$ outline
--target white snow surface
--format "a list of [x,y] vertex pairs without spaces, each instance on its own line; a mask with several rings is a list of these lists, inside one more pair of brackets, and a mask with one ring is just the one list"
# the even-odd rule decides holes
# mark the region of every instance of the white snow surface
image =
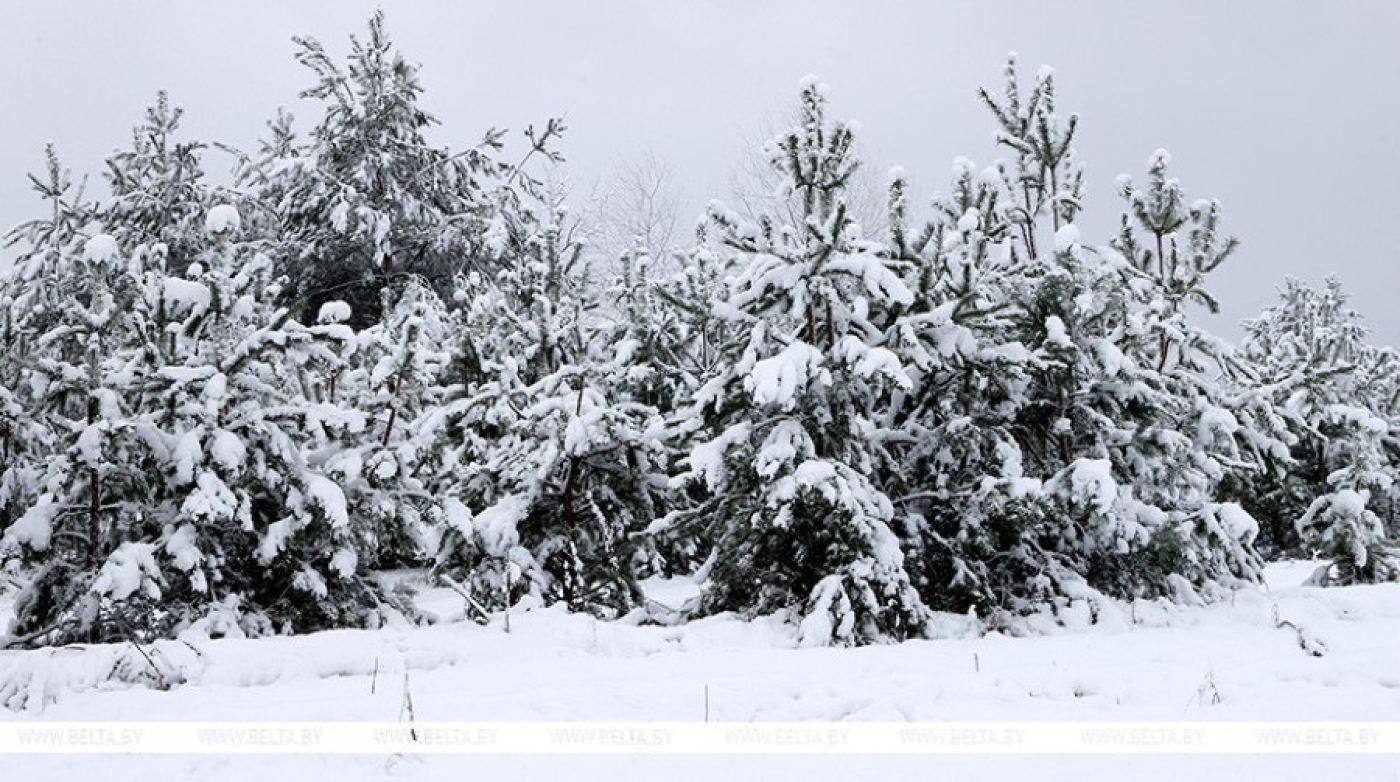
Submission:
[[[1063,623],[1026,621],[1027,637],[975,631],[975,618],[943,615],[949,638],[853,649],[800,649],[797,629],[772,617],[746,622],[724,615],[674,627],[608,623],[554,609],[514,611],[509,635],[500,615],[483,627],[468,622],[257,639],[210,639],[197,632],[159,646],[155,661],[178,670],[183,683],[165,692],[147,687],[138,674],[148,664],[126,644],[0,653],[0,721],[30,724],[83,721],[393,721],[399,718],[407,672],[417,721],[580,721],[699,722],[708,710],[710,721],[730,723],[814,722],[1131,721],[1193,722],[1395,720],[1400,687],[1400,587],[1393,585],[1322,589],[1299,585],[1319,562],[1271,564],[1266,588],[1241,591],[1232,599],[1189,609],[1150,601],[1106,607],[1122,614],[1090,625],[1087,612],[1065,611]],[[106,782],[176,778],[227,780],[307,778],[458,780],[470,777],[569,780],[764,778],[838,779],[1233,780],[1397,779],[1395,758],[1382,755],[1186,755],[1020,756],[1008,754],[918,756],[796,753],[789,755],[632,756],[628,755],[340,755],[9,755],[4,762],[12,778],[30,780],[101,778]],[[694,594],[694,584],[655,580],[646,587],[670,606]],[[447,590],[423,590],[423,600],[449,601]],[[1301,646],[1303,634],[1324,654],[1318,657]]]

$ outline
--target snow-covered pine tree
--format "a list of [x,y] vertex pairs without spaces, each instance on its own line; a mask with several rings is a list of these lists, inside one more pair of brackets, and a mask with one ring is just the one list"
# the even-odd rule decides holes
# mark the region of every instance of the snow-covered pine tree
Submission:
[[181,108],[171,105],[168,94],[161,90],[154,104],[147,108],[143,121],[133,128],[131,147],[113,153],[107,158],[104,176],[112,193],[110,197],[96,205],[94,217],[104,224],[121,247],[162,246],[168,272],[179,274],[202,250],[202,224],[208,211],[220,196],[227,201],[231,194],[220,194],[205,181],[201,155],[206,145],[198,141],[182,141],[177,138],[183,113]]
[[[1158,414],[1166,419],[1152,438],[1139,437],[1124,468],[1145,500],[1167,511],[1173,522],[1167,548],[1178,561],[1175,568],[1194,583],[1232,578],[1257,579],[1261,563],[1253,545],[1259,524],[1237,504],[1239,487],[1254,480],[1287,454],[1289,434],[1270,399],[1253,387],[1250,371],[1234,347],[1191,323],[1187,309],[1193,305],[1217,313],[1218,303],[1205,287],[1207,275],[1230,257],[1239,243],[1222,232],[1222,208],[1216,199],[1187,202],[1181,183],[1167,175],[1169,154],[1160,149],[1149,158],[1146,188],[1139,190],[1127,176],[1118,181],[1126,207],[1110,250],[1122,256],[1125,288],[1132,292],[1132,303],[1118,343],[1139,365],[1150,366],[1172,403]],[[1174,427],[1184,439],[1165,434]]]
[[1041,367],[1039,360],[1015,340],[1015,301],[1025,264],[1024,250],[1012,237],[1026,235],[1011,213],[1009,193],[997,167],[979,172],[970,160],[955,161],[951,194],[934,200],[934,215],[917,234],[910,231],[906,200],[907,186],[901,171],[894,172],[890,187],[891,255],[911,271],[913,303],[899,310],[888,329],[888,346],[898,354],[913,382],[909,389],[894,396],[890,419],[902,434],[887,481],[898,500],[909,570],[929,606],[961,613],[975,605],[986,615],[999,608],[1019,607],[1027,582],[1042,568],[1034,563],[1032,535],[1047,509],[1036,479],[1026,475],[1014,423],[1032,372]]
[[[1211,201],[1180,209],[1183,219],[1154,233],[1146,206],[1126,217],[1120,237],[1133,262],[1112,248],[1091,249],[1081,242],[1075,221],[1083,204],[1082,173],[1072,143],[1077,121],[1057,115],[1053,72],[1042,68],[1029,92],[1021,89],[1012,59],[1003,94],[981,93],[999,124],[998,141],[1015,155],[982,173],[960,160],[951,195],[937,202],[933,220],[917,235],[906,227],[903,183],[897,179],[891,191],[892,253],[915,268],[914,303],[896,317],[889,343],[909,368],[915,387],[900,398],[894,416],[907,436],[897,474],[911,564],[927,602],[939,607],[1025,610],[1067,596],[1160,594],[1190,583],[1258,577],[1259,560],[1252,547],[1254,523],[1240,507],[1217,501],[1222,480],[1258,468],[1261,452],[1281,445],[1268,434],[1268,404],[1256,395],[1228,396],[1217,381],[1237,368],[1226,345],[1185,322],[1184,304],[1192,299],[1210,300],[1200,282],[1234,247],[1218,231],[1219,208]],[[1165,279],[1137,252],[1144,229],[1176,252]],[[1179,195],[1180,188],[1157,168],[1154,183]],[[1163,334],[1169,334],[1175,361],[1161,362]]]
[[162,564],[172,585],[183,586],[189,620],[217,605],[231,611],[250,632],[303,631],[332,626],[378,624],[391,609],[381,605],[378,589],[364,574],[363,520],[353,512],[330,466],[337,444],[365,428],[364,416],[357,410],[306,398],[317,367],[332,365],[354,335],[342,325],[301,326],[288,308],[276,305],[284,279],[277,277],[260,241],[239,241],[237,212],[227,205],[211,209],[206,220],[206,250],[182,278],[166,276],[152,294],[180,320],[171,330],[174,351],[152,379],[147,392],[168,402],[151,417],[170,438],[168,490],[176,509],[161,532]]
[[[298,304],[302,320],[313,322],[323,302],[338,300],[351,304],[350,326],[360,329],[381,317],[380,289],[405,275],[418,275],[444,299],[451,293],[455,275],[487,259],[482,243],[499,200],[492,194],[509,180],[511,168],[496,161],[503,134],[493,130],[476,146],[458,153],[428,143],[425,133],[437,121],[420,106],[422,90],[416,68],[392,45],[381,11],[371,18],[366,39],[351,37],[351,52],[343,67],[316,39],[296,38],[298,61],[312,71],[317,82],[301,94],[324,106],[318,123],[305,141],[296,138],[290,115],[283,111],[270,125],[271,134],[258,156],[244,160],[239,181],[254,190],[259,202],[275,213],[282,240],[276,260],[292,281],[284,300]],[[538,139],[541,148],[557,128],[553,123]]]
[[27,383],[29,370],[39,353],[35,338],[47,332],[63,313],[64,285],[71,259],[79,255],[85,238],[83,231],[90,219],[91,205],[85,201],[81,186],[75,186],[69,171],[63,167],[52,145],[46,148],[46,170],[43,178],[31,175],[31,184],[48,206],[49,215],[19,225],[4,238],[5,247],[24,245],[19,257],[0,281],[0,309],[4,358],[0,363],[0,535],[31,505],[38,489],[38,480],[55,449],[55,435],[36,406]]
[[[496,481],[497,470],[488,461],[495,447],[520,444],[514,434],[520,418],[521,389],[535,378],[527,348],[537,335],[527,317],[523,324],[516,321],[522,315],[497,282],[475,273],[459,277],[457,330],[451,361],[455,381],[445,389],[443,403],[415,424],[415,437],[430,443],[425,466],[442,499],[443,533],[434,571],[445,579],[459,579],[479,620],[491,609],[511,605],[523,592],[538,591],[542,578],[530,549],[522,546],[517,528],[520,507]],[[506,277],[519,270],[504,264],[499,274]]]
[[1366,343],[1367,332],[1358,314],[1347,305],[1347,296],[1338,279],[1328,277],[1320,291],[1290,277],[1279,292],[1279,302],[1245,324],[1244,356],[1258,374],[1259,389],[1271,398],[1293,437],[1292,459],[1278,458],[1279,468],[1245,484],[1245,503],[1265,521],[1266,542],[1274,552],[1308,548],[1334,560],[1319,579],[1327,584],[1400,579],[1400,555],[1385,522],[1393,520],[1393,493],[1396,479],[1395,394],[1400,368],[1393,351],[1378,349]]
[[1128,176],[1119,177],[1119,191],[1126,204],[1113,246],[1131,265],[1144,306],[1141,316],[1146,322],[1136,328],[1152,339],[1156,372],[1166,372],[1174,355],[1178,362],[1198,371],[1200,360],[1219,360],[1225,352],[1223,345],[1187,323],[1187,305],[1198,305],[1215,314],[1220,306],[1204,286],[1206,275],[1226,261],[1239,245],[1237,239],[1221,234],[1221,206],[1217,200],[1201,200],[1187,206],[1180,182],[1166,174],[1171,155],[1159,149],[1148,160],[1147,188],[1139,190]]
[[[26,586],[20,597],[8,644],[129,635],[162,618],[150,609],[161,591],[146,535],[150,500],[158,493],[160,469],[152,434],[141,422],[139,390],[148,334],[155,325],[154,313],[144,306],[145,265],[164,260],[165,245],[122,246],[101,221],[101,215],[125,203],[119,198],[101,207],[85,203],[50,147],[47,180],[31,179],[52,208],[50,217],[21,225],[6,241],[26,247],[3,283],[7,348],[5,374],[12,404],[5,485],[12,512],[21,514],[0,539],[0,555],[28,562]],[[160,178],[155,172],[124,165],[127,153],[116,152],[108,162],[114,175],[129,171],[131,176],[111,183],[121,197]],[[134,155],[162,142],[161,129],[174,126],[163,102],[137,130]],[[157,129],[149,122],[164,111]]]
[[[329,403],[363,412],[372,423],[360,431],[341,431],[345,437],[326,460],[323,469],[338,480],[350,499],[359,555],[366,567],[385,568],[420,562],[436,553],[440,535],[441,503],[434,486],[419,474],[428,444],[419,439],[415,424],[443,402],[457,321],[427,282],[415,277],[401,285],[395,301],[388,301],[382,320],[356,334],[347,367],[337,374],[336,395]],[[330,302],[322,306],[321,321],[340,324],[349,314],[349,306],[341,302]],[[385,288],[386,299],[396,294]]]
[[[1072,143],[1078,119],[1058,116],[1053,72],[1042,67],[1031,90],[1023,96],[1014,58],[1008,60],[1004,92],[980,94],[998,122],[997,142],[1015,155],[980,173],[966,160],[955,165],[952,194],[936,202],[933,220],[915,237],[905,226],[902,181],[891,189],[893,248],[916,269],[915,303],[896,320],[892,344],[914,371],[915,386],[900,402],[896,417],[907,437],[898,474],[910,555],[926,600],[942,608],[1022,611],[1066,593],[1085,594],[1084,580],[1097,581],[1094,562],[1112,561],[1125,538],[1137,539],[1131,491],[1120,499],[1097,446],[1117,410],[1098,412],[1094,381],[1104,373],[1099,351],[1084,349],[1122,305],[1111,269],[1080,245],[1074,221],[1082,204],[1082,173]],[[1089,482],[1104,489],[1090,502],[1081,491]]]
[[[158,595],[161,583],[150,552],[149,533],[159,514],[161,440],[145,420],[141,385],[166,351],[166,312],[149,306],[145,294],[153,270],[162,275],[173,251],[183,265],[190,263],[211,191],[202,183],[198,142],[176,142],[180,113],[162,93],[133,131],[131,147],[108,156],[106,173],[112,196],[98,204],[83,204],[50,148],[48,181],[34,183],[52,206],[52,217],[22,225],[8,240],[29,245],[5,283],[8,379],[20,380],[29,427],[13,426],[14,434],[47,432],[41,495],[27,497],[25,521],[6,538],[11,547],[37,563],[18,618],[17,631],[38,641],[139,632],[166,621],[166,612],[145,610],[142,602]],[[85,493],[87,524],[78,525],[77,492]],[[11,437],[10,456],[22,452],[23,437]],[[74,557],[74,544],[82,540],[87,555]]]
[[1016,54],[1011,53],[1003,69],[1005,80],[1002,94],[996,95],[986,89],[979,90],[979,96],[998,123],[997,143],[1011,151],[1015,157],[998,165],[1000,177],[1005,183],[1011,200],[1006,206],[1006,214],[1015,226],[1026,258],[1037,258],[1048,253],[1040,235],[1042,217],[1048,214],[1053,233],[1072,223],[1083,205],[1083,169],[1074,152],[1073,143],[1078,123],[1078,115],[1062,117],[1056,113],[1056,95],[1053,69],[1045,66],[1040,67],[1029,95],[1022,96]]
[[1337,467],[1327,476],[1326,485],[1330,492],[1316,498],[1295,524],[1301,539],[1318,553],[1333,560],[1317,574],[1314,580],[1323,585],[1343,585],[1360,582],[1370,583],[1400,580],[1400,541],[1388,534],[1387,521],[1380,513],[1390,514],[1397,475],[1386,440],[1392,440],[1391,427],[1387,421],[1364,407],[1342,404],[1329,407],[1321,428],[1327,441],[1323,448],[1324,456]]
[[[304,329],[270,305],[281,289],[258,242],[244,241],[239,212],[232,204],[210,205],[215,193],[203,184],[198,142],[175,141],[180,114],[162,95],[133,134],[132,147],[108,158],[107,174],[114,196],[99,205],[84,204],[50,151],[48,182],[35,181],[52,205],[53,216],[21,226],[9,239],[28,245],[4,287],[8,386],[15,391],[6,487],[19,519],[5,531],[3,549],[30,567],[10,642],[58,642],[73,638],[140,637],[168,633],[217,604],[241,603],[243,611],[296,629],[347,623],[345,604],[366,597],[354,568],[354,546],[327,545],[332,533],[289,555],[295,528],[340,527],[344,503],[337,488],[305,467],[302,449],[314,446],[326,420],[348,418],[336,409],[309,410],[299,392],[310,385],[301,370],[318,353],[331,353],[342,334]],[[327,592],[319,568],[346,576]],[[295,584],[313,598],[297,605]]]
[[[140,306],[140,257],[124,257],[112,236],[100,233],[78,243],[59,230],[37,237],[57,244],[32,245],[7,283],[8,322],[31,342],[28,350],[15,358],[30,430],[43,435],[42,464],[23,513],[0,538],[0,551],[7,557],[19,556],[33,567],[18,601],[8,643],[102,638],[127,632],[123,625],[141,611],[126,612],[110,603],[131,598],[152,600],[160,596],[158,577],[151,566],[149,546],[141,545],[145,505],[160,474],[133,406],[137,339],[147,315]],[[30,297],[26,282],[40,275],[45,275]],[[43,299],[48,304],[30,309],[28,304]]]
[[[223,629],[269,632],[378,622],[388,610],[360,567],[356,533],[342,490],[307,460],[306,453],[365,425],[358,412],[309,402],[301,391],[318,383],[305,370],[330,363],[352,335],[344,326],[303,327],[274,304],[281,285],[259,243],[239,240],[240,218],[232,206],[210,208],[201,227],[203,247],[180,276],[166,273],[164,243],[143,244],[124,252],[110,234],[33,248],[7,285],[7,301],[29,303],[42,291],[29,266],[42,263],[57,314],[21,366],[30,404],[53,439],[51,456],[27,512],[5,532],[3,550],[26,559],[35,570],[19,604],[9,643],[51,643],[74,639],[143,638],[170,633],[211,613],[237,617]],[[26,307],[10,313],[20,333],[31,331],[22,316],[44,310]]]
[[440,560],[443,574],[461,573],[473,602],[484,610],[528,592],[544,602],[564,602],[575,608],[614,617],[635,608],[642,598],[633,570],[634,536],[658,514],[665,483],[664,429],[655,408],[628,395],[649,367],[637,364],[637,341],[607,342],[606,322],[595,317],[580,265],[581,245],[574,240],[564,212],[546,202],[517,216],[536,216],[508,224],[502,251],[515,254],[491,280],[467,280],[463,349],[458,364],[464,380],[455,399],[423,423],[438,434],[450,495],[461,500],[447,503],[448,535]]
[[[598,344],[617,346],[615,354],[596,357],[612,398],[637,403],[654,410],[669,426],[662,440],[667,454],[656,462],[675,463],[685,455],[689,442],[680,434],[691,425],[688,404],[697,390],[716,376],[722,363],[719,346],[734,337],[732,325],[714,314],[712,307],[724,286],[725,257],[702,242],[695,249],[676,253],[669,267],[676,270],[669,274],[660,273],[643,247],[621,258],[622,274],[614,281],[604,313],[611,311],[594,337]],[[643,536],[638,556],[647,560],[646,571],[675,575],[695,572],[709,551],[694,539],[674,536]],[[656,488],[656,517],[669,512],[673,491]]]
[[[704,328],[693,329],[686,306],[694,303],[675,304],[677,300],[694,292],[688,283],[698,282],[699,274],[658,275],[653,257],[645,247],[639,247],[617,259],[621,272],[609,281],[610,294],[600,315],[603,320],[598,336],[606,343],[624,348],[636,365],[631,372],[620,379],[629,397],[652,406],[669,418],[698,386],[706,371],[706,353],[711,338]],[[688,267],[702,274],[700,266]],[[677,260],[685,264],[685,256]]]
[[715,305],[733,324],[739,337],[722,346],[724,366],[693,398],[694,440],[681,481],[702,490],[703,500],[654,524],[653,533],[694,536],[714,546],[703,572],[702,610],[754,613],[787,610],[800,617],[803,644],[849,644],[925,633],[930,615],[909,580],[899,542],[891,527],[893,504],[875,481],[886,434],[881,413],[889,392],[910,382],[896,356],[883,346],[879,323],[892,306],[909,304],[913,296],[874,245],[864,242],[846,210],[842,191],[855,169],[852,126],[827,118],[827,88],[810,78],[801,85],[795,126],[769,143],[764,152],[800,207],[801,220],[793,225],[767,214],[758,225],[746,225],[718,203],[710,207],[713,237],[739,271],[727,300]]
[[[726,279],[731,271],[729,254],[716,251],[707,237],[707,228],[703,223],[698,231],[696,246],[676,257],[677,272],[653,288],[654,317],[666,323],[651,328],[675,328],[673,339],[683,346],[675,359],[677,372],[686,379],[678,390],[693,392],[713,377],[720,369],[721,357],[719,347],[733,337],[736,330],[732,323],[715,312],[713,304],[725,294]],[[684,408],[689,394],[675,400],[677,407]]]
[[[1120,595],[1174,590],[1173,579],[1184,576],[1191,582],[1258,578],[1260,563],[1252,544],[1257,525],[1239,506],[1216,503],[1220,483],[1231,474],[1258,469],[1262,452],[1279,447],[1269,432],[1269,410],[1256,399],[1227,397],[1219,382],[1237,368],[1227,345],[1186,322],[1186,303],[1214,304],[1203,286],[1204,276],[1228,257],[1236,243],[1221,233],[1219,203],[1202,201],[1185,208],[1179,184],[1165,176],[1165,153],[1149,161],[1149,190],[1140,193],[1126,181],[1121,189],[1130,206],[1114,248],[1091,251],[1081,245],[1072,221],[1055,225],[1054,255],[1043,255],[1043,275],[1027,289],[1026,345],[1038,347],[1048,361],[1037,395],[1054,420],[1032,415],[1026,443],[1058,441],[1041,463],[1050,475],[1045,488],[1084,530],[1065,530],[1090,584]],[[1045,141],[1019,146],[1060,151],[1071,166],[1073,121],[1057,122],[1053,116],[1029,123]],[[1050,182],[1079,181],[1078,174],[1020,177],[1039,192]],[[1044,112],[1053,110],[1053,85],[1042,71],[1043,99]],[[1063,208],[1080,203],[1077,195],[1056,199]],[[1051,209],[1051,214],[1073,219],[1073,212]]]

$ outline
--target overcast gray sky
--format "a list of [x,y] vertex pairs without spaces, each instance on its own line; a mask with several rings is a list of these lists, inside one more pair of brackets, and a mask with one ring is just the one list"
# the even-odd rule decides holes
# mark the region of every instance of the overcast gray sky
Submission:
[[[1400,2],[1366,2],[1089,2],[832,2],[797,0],[520,2],[303,0],[202,3],[182,1],[9,0],[0,34],[0,222],[8,228],[40,208],[23,175],[41,168],[43,144],[51,139],[74,171],[98,173],[107,151],[124,144],[143,109],[162,87],[185,109],[189,135],[251,148],[279,104],[298,112],[296,93],[310,82],[292,57],[291,35],[313,35],[340,53],[376,7],[384,7],[390,32],[411,59],[422,63],[427,107],[445,123],[437,140],[461,149],[491,126],[517,129],[562,114],[570,126],[563,146],[570,174],[584,189],[623,158],[648,150],[670,163],[692,209],[724,193],[744,136],[792,95],[801,76],[815,73],[830,85],[836,114],[860,120],[864,144],[885,165],[902,164],[925,194],[943,189],[954,157],[994,160],[990,121],[975,99],[976,87],[997,85],[1006,52],[1017,51],[1027,77],[1043,62],[1056,69],[1062,109],[1082,115],[1079,151],[1088,164],[1090,192],[1086,239],[1105,241],[1118,209],[1111,182],[1120,172],[1141,175],[1149,153],[1166,147],[1189,197],[1219,197],[1230,228],[1244,243],[1238,255],[1212,279],[1225,311],[1207,324],[1225,336],[1238,338],[1236,323],[1267,305],[1285,274],[1317,282],[1331,272],[1340,275],[1381,343],[1399,344],[1400,186]],[[211,153],[211,169],[227,163]]]

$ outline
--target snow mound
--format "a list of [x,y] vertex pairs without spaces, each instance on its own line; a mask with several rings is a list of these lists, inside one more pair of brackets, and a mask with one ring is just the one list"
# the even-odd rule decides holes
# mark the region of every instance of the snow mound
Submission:
[[327,302],[322,305],[318,313],[317,322],[324,324],[335,324],[347,322],[351,316],[351,306],[343,301],[336,300]]
[[207,232],[217,234],[237,231],[241,226],[241,218],[236,208],[227,204],[221,204],[212,208],[206,213],[205,228]]
[[100,688],[109,690],[120,686],[167,690],[189,681],[203,667],[202,655],[191,645],[178,641],[159,641],[146,647],[133,644],[93,646],[76,646],[19,653],[0,653],[0,706],[15,711],[39,713],[66,696]]
[[84,259],[93,262],[104,263],[113,259],[119,254],[118,246],[115,238],[107,234],[98,234],[87,240],[84,246]]
[[795,403],[795,397],[820,373],[824,355],[817,349],[803,342],[794,341],[776,355],[756,362],[745,382],[755,402],[761,405],[775,405],[789,410]]
[[1055,233],[1054,238],[1055,250],[1058,252],[1066,252],[1080,243],[1080,232],[1077,226],[1071,223],[1064,226]]
[[212,295],[208,287],[198,282],[173,277],[169,277],[164,280],[163,291],[164,298],[175,313],[196,312],[207,310],[212,300]]
[[159,584],[160,570],[154,559],[154,544],[125,542],[110,555],[102,567],[92,587],[93,591],[99,594],[108,595],[115,600],[124,600],[138,592],[156,601],[162,596]]

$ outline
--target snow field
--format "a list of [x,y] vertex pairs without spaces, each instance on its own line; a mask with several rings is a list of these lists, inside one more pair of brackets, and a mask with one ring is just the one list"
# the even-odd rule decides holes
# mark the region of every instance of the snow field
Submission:
[[[1299,586],[1317,563],[1271,565],[1269,590],[1241,591],[1234,600],[1192,609],[1145,603],[1121,607],[1128,620],[1068,628],[1035,623],[1036,636],[1015,638],[999,633],[851,649],[797,650],[796,629],[771,617],[746,622],[724,615],[673,628],[602,622],[552,608],[515,613],[508,635],[499,616],[487,627],[463,622],[258,639],[185,640],[156,647],[186,681],[168,692],[151,689],[134,657],[115,646],[0,653],[0,681],[10,686],[27,676],[47,695],[15,710],[0,710],[0,721],[36,724],[83,721],[395,721],[403,711],[406,680],[416,722],[699,722],[737,723],[1090,721],[1395,721],[1400,718],[1400,590],[1391,585],[1324,589]],[[1049,764],[1033,757],[891,756],[831,757],[706,756],[681,758],[260,756],[228,760],[206,757],[14,756],[6,762],[56,778],[111,768],[120,780],[162,768],[191,778],[224,779],[256,766],[280,778],[301,770],[321,776],[439,778],[467,769],[535,778],[566,772],[571,778],[634,778],[658,774],[687,779],[734,772],[862,779],[897,778],[938,769],[961,778],[1129,779],[1236,778],[1302,779],[1347,768],[1365,779],[1396,779],[1400,764],[1394,756],[1055,757]],[[427,590],[420,597],[426,609],[446,614],[454,609],[447,590]],[[658,601],[685,597],[685,584],[651,584]],[[968,630],[969,619],[949,616],[940,624],[956,635]],[[125,667],[127,684],[101,678],[114,664]]]

